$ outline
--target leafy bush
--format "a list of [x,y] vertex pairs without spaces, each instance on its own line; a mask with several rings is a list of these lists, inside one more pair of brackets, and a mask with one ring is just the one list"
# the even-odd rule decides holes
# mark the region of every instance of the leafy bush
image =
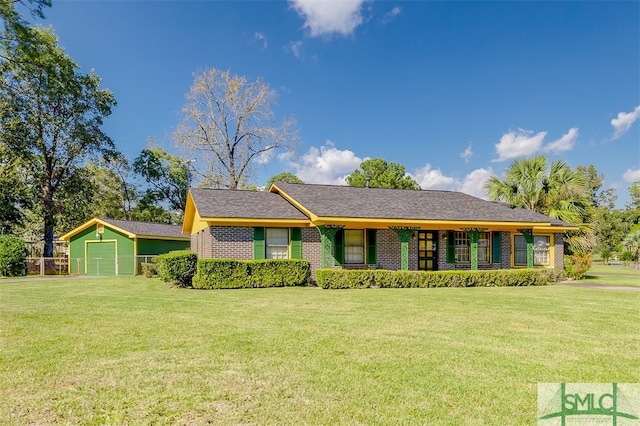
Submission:
[[565,275],[569,278],[577,280],[583,279],[590,267],[592,259],[590,254],[582,254],[578,253],[569,256],[565,256],[564,265]]
[[563,276],[560,272],[550,269],[499,270],[477,271],[406,271],[370,270],[318,269],[316,273],[316,281],[319,286],[326,289],[366,288],[374,287],[385,288],[399,288],[456,287],[521,286],[547,285],[559,280]]
[[145,277],[150,278],[151,278],[156,275],[157,275],[157,268],[155,263],[147,262],[142,262],[141,265],[142,271]]
[[193,278],[193,287],[200,289],[222,289],[268,287],[295,286],[306,285],[310,278],[310,262],[303,260],[262,260],[246,261],[226,259],[200,259],[197,264],[197,273]]
[[197,261],[197,257],[196,253],[186,250],[178,250],[157,256],[153,260],[157,267],[157,272],[161,279],[167,282],[171,282],[181,287],[190,287],[192,284],[192,279],[196,271]]
[[25,242],[21,239],[13,235],[0,235],[0,276],[13,276],[20,275],[26,270],[26,255],[27,251]]
[[630,263],[634,260],[634,256],[633,252],[629,251],[624,251],[621,256],[621,259],[625,267],[628,267]]
[[604,265],[608,264],[608,263],[612,256],[612,252],[610,249],[606,248],[601,251],[601,259]]

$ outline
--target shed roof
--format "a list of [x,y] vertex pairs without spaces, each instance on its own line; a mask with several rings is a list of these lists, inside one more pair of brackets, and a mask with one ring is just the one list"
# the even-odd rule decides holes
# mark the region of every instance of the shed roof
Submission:
[[137,221],[132,221],[112,219],[108,219],[100,219],[105,223],[129,232],[139,237],[149,236],[150,237],[179,238],[190,238],[187,234],[182,233],[180,225],[176,225],[156,223]]
[[61,236],[60,239],[68,241],[76,234],[94,225],[99,224],[105,225],[124,233],[131,238],[137,237],[140,238],[163,239],[172,239],[181,240],[190,239],[189,234],[183,234],[179,225],[175,225],[126,220],[94,218],[90,220]]

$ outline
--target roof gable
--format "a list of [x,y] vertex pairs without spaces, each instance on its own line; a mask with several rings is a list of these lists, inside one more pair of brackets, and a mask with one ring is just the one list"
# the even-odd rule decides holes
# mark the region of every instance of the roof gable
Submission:
[[193,188],[190,191],[199,215],[203,218],[233,218],[256,219],[273,219],[304,220],[309,219],[303,213],[278,194],[262,191],[215,189]]

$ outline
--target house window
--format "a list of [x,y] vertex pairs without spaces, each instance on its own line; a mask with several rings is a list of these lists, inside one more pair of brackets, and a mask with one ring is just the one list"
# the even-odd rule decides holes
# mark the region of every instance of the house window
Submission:
[[534,236],[534,265],[549,265],[550,237],[548,236]]
[[266,259],[288,259],[289,232],[288,228],[266,228],[266,239],[265,243],[266,247]]
[[344,230],[344,262],[350,264],[364,264],[364,234],[363,230]]
[[455,257],[456,263],[466,263],[470,262],[470,240],[467,232],[461,232],[459,231],[455,233]]
[[[546,266],[550,264],[550,236],[534,236],[533,239],[534,263],[535,266]],[[514,238],[514,264],[518,266],[527,266],[527,244],[524,236],[520,235],[516,235]]]
[[514,264],[522,266],[522,265],[527,266],[527,245],[524,236],[520,235],[516,235],[514,238]]
[[490,232],[480,232],[478,242],[478,263],[489,263],[491,258],[490,243]]
[[[455,259],[456,263],[470,263],[470,251],[471,241],[468,233],[463,231],[455,232]],[[491,259],[490,232],[480,232],[478,242],[478,263],[489,263]]]

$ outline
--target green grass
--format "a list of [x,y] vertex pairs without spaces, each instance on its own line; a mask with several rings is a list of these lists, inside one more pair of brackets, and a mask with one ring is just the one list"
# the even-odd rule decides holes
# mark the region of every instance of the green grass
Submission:
[[626,286],[640,287],[640,269],[634,269],[632,265],[626,268],[621,265],[606,265],[594,262],[588,272],[585,278],[579,281],[580,282],[603,285]]
[[640,293],[562,286],[503,288],[324,290],[313,288],[289,288],[205,291],[176,289],[158,280],[141,278],[108,279],[59,279],[35,282],[0,282],[0,424],[382,424],[536,424],[538,382],[640,382]]

